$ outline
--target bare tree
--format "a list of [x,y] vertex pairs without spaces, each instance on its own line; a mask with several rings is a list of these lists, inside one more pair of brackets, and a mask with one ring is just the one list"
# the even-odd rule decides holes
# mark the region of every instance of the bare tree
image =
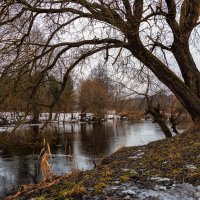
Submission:
[[[58,96],[60,96],[65,85],[70,72],[78,65],[83,64],[90,56],[94,59],[93,55],[98,54],[96,59],[100,57],[99,52],[103,52],[105,61],[112,60],[114,65],[120,56],[133,57],[137,59],[153,72],[159,80],[167,86],[176,96],[186,110],[188,111],[196,125],[200,122],[200,74],[191,52],[189,45],[192,39],[198,42],[198,35],[200,0],[182,0],[178,1],[172,0],[145,0],[98,0],[94,1],[86,0],[80,0],[76,1],[72,0],[55,1],[49,0],[38,0],[26,1],[28,0],[9,1],[3,0],[0,4],[0,33],[2,37],[0,45],[1,50],[2,68],[1,72],[3,77],[3,75],[14,70],[18,70],[28,66],[33,67],[36,63],[41,65],[40,78],[35,82],[35,87],[39,84],[47,72],[61,65],[61,59],[65,59],[66,68],[61,89]],[[45,35],[43,40],[38,42],[33,41],[30,36],[37,24]],[[37,49],[37,53],[24,58],[23,53],[33,47]],[[172,70],[176,66],[179,68],[181,76]],[[58,97],[52,103],[51,107],[55,106]],[[173,58],[175,62],[171,62],[169,56]],[[124,64],[120,67],[127,67]]]
[[102,118],[105,118],[106,110],[107,108],[108,110],[109,98],[109,93],[105,85],[101,82],[97,80],[91,80],[87,79],[89,80],[82,81],[80,86],[79,95],[78,93],[79,101],[79,106],[82,111],[82,112],[86,112],[86,111],[94,113],[97,118],[101,121]]

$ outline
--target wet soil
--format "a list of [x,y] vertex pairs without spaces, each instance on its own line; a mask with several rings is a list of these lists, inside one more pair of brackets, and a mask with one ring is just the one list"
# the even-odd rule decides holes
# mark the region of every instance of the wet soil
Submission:
[[149,143],[148,145],[143,146],[122,148],[111,156],[103,159],[96,169],[89,171],[75,171],[71,174],[55,178],[53,180],[45,181],[37,185],[24,186],[15,194],[6,198],[7,200],[11,199],[28,200],[28,199],[39,200],[47,199],[52,200],[73,199],[80,200],[95,199],[93,200],[114,199],[196,199],[200,198],[200,133],[198,132],[184,133],[171,138]]

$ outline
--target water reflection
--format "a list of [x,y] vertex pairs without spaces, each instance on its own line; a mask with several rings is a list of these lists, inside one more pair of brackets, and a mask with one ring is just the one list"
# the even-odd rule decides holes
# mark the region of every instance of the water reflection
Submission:
[[[150,122],[132,124],[117,122],[107,122],[100,125],[94,124],[59,124],[55,129],[57,133],[53,135],[50,140],[51,142],[51,149],[52,157],[49,161],[52,165],[53,172],[58,175],[71,172],[74,169],[90,169],[94,168],[94,161],[109,155],[118,149],[123,146],[127,146],[142,145],[152,141],[164,138],[164,137],[157,125]],[[41,148],[39,144],[41,144],[40,138],[39,127],[30,126],[26,129],[29,129],[29,134],[33,134],[34,146],[2,147],[0,145],[0,189],[1,197],[15,189],[21,185],[29,183],[36,183],[40,181],[42,177],[41,174],[39,161],[38,159]]]
[[[92,157],[101,157],[109,153],[110,151],[111,145],[111,139],[113,136],[114,130],[113,132],[113,127],[103,124],[92,124],[88,126],[84,124],[81,126],[80,142],[78,148],[79,152],[83,152],[81,153],[85,155],[83,156]],[[88,143],[87,144],[87,145],[84,144]],[[86,129],[87,126],[87,131]]]

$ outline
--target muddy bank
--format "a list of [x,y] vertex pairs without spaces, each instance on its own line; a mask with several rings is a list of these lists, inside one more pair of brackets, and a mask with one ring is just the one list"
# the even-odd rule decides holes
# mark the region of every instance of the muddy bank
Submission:
[[23,187],[15,196],[5,198],[8,199],[18,199],[22,200],[33,199],[37,200],[50,199],[93,199],[97,200],[110,199],[196,199],[200,198],[200,133],[194,133],[192,134],[182,134],[170,139],[162,140],[150,143],[144,146],[123,148],[118,151],[108,158],[105,158],[95,170],[87,171],[77,171],[70,175],[63,176],[50,181],[43,182],[37,185]]

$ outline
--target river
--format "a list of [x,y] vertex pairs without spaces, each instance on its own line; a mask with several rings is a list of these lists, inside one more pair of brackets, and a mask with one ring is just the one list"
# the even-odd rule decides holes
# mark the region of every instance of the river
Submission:
[[[57,127],[58,132],[54,141],[51,145],[51,157],[49,160],[52,166],[53,174],[60,175],[64,173],[69,173],[76,169],[82,170],[93,169],[94,167],[94,163],[98,163],[99,160],[111,154],[123,146],[134,146],[143,145],[156,140],[163,139],[164,136],[157,124],[153,123],[149,121],[131,124],[126,121],[124,122],[114,121],[110,121],[102,124],[103,125],[91,124],[62,124]],[[0,146],[0,199],[15,190],[21,185],[33,183],[38,183],[42,178],[38,158],[40,153],[35,153],[33,146],[20,146],[20,145],[14,148],[11,146]]]

